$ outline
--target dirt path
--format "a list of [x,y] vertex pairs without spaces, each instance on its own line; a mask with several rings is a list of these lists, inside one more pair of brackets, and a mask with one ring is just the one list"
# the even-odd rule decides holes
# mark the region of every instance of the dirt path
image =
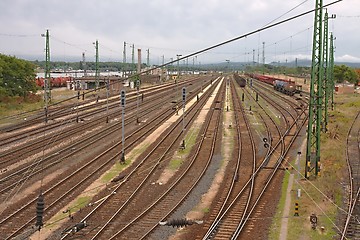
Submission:
[[282,217],[281,225],[280,234],[279,240],[287,240],[288,226],[288,220],[290,215],[290,211],[291,205],[290,207],[291,201],[291,191],[293,186],[294,174],[290,174],[289,180],[286,193],[286,197],[284,209]]

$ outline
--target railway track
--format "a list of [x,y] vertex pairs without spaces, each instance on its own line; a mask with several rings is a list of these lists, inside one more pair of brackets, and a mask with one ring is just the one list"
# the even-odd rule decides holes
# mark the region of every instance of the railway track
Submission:
[[[104,114],[107,110],[106,96],[98,101],[95,100],[75,103],[55,108],[55,111],[50,111],[52,106],[49,109],[49,117],[54,121],[50,121],[46,124],[44,124],[44,115],[41,113],[36,113],[34,122],[30,120],[23,123],[14,125],[7,127],[12,129],[2,129],[1,132],[11,131],[0,138],[0,146],[4,149],[9,145],[15,142],[20,142],[21,140],[25,140],[31,137],[41,136],[45,133],[49,133],[54,131],[60,127],[63,129],[65,124],[66,125],[77,122],[82,119],[90,120],[96,116],[101,116],[105,120]],[[146,96],[154,94],[173,89],[175,84],[163,84],[163,85],[145,88],[140,90],[138,94],[145,94]],[[108,104],[110,110],[118,107],[119,96],[114,96],[109,98]],[[137,92],[131,89],[127,95],[128,100],[135,102],[137,94]],[[180,87],[192,82],[196,80],[196,77],[179,83]]]
[[349,194],[348,207],[347,214],[344,227],[341,236],[341,240],[346,239],[360,239],[360,203],[359,205],[360,197],[360,110],[356,116],[349,129],[347,136],[346,143],[347,141],[346,158],[348,167],[349,175],[349,181],[350,185]]
[[[80,163],[75,166],[61,176],[59,176],[59,180],[55,180],[46,186],[43,186],[44,192],[47,203],[45,219],[49,219],[52,215],[58,211],[75,196],[77,195],[97,177],[119,159],[118,152],[120,142],[119,142],[113,146],[92,159],[87,159],[86,164]],[[32,210],[29,206],[34,205],[36,200],[36,195],[33,195],[32,200],[19,203],[22,207],[15,211],[14,207],[6,209],[2,212],[3,220],[0,222],[1,230],[5,235],[9,239],[23,232],[27,229],[31,232],[32,228],[30,223],[34,221]],[[145,134],[149,133],[157,125],[162,124],[163,120],[175,113],[172,108],[168,108],[165,112],[159,114],[162,117],[154,116],[152,120],[142,125],[141,129],[142,133],[139,130],[129,134],[128,138],[136,138],[132,141],[127,138],[127,149],[132,147],[137,141],[143,138]],[[16,224],[12,224],[16,218]]]
[[[275,153],[275,149],[282,145],[283,139],[281,139],[276,143],[274,143],[270,150],[270,156],[266,156],[263,160],[256,163],[257,166],[252,178],[242,179],[240,176],[240,181],[244,181],[246,182],[241,191],[238,191],[237,197],[238,201],[233,200],[223,204],[223,199],[226,199],[226,194],[216,197],[224,206],[229,205],[222,208],[222,212],[217,215],[217,218],[204,221],[213,223],[210,227],[206,224],[204,224],[204,229],[199,230],[200,226],[193,232],[201,232],[195,239],[237,239],[237,237],[244,238],[244,239],[251,238],[251,235],[247,235],[243,233],[251,230],[244,231],[249,225],[253,225],[253,220],[249,219],[249,216],[257,209],[257,214],[259,214],[259,204],[265,191],[278,171],[279,167],[284,159],[284,158],[292,143],[291,140],[282,154]],[[250,188],[252,182],[254,185],[252,197],[249,202],[249,206],[246,208],[246,204],[248,201],[245,192],[246,187]],[[236,205],[248,210],[241,215],[241,211],[237,210],[233,212],[232,209],[236,209]],[[227,215],[231,216],[234,218],[233,222],[229,221],[228,223],[223,225]],[[270,166],[267,170],[262,169],[263,164],[267,161]],[[294,120],[299,121],[300,119],[303,124],[307,121],[299,116]],[[298,128],[294,122],[289,126],[292,128],[296,128],[300,131],[301,128]],[[233,102],[240,102],[239,97]],[[288,129],[282,138],[291,130]],[[266,158],[272,158],[269,162]],[[235,176],[237,174],[231,174],[231,176]],[[235,216],[237,216],[237,221],[235,221]],[[291,138],[294,140],[296,135]],[[234,184],[240,184],[238,181]],[[235,166],[234,162],[231,166]],[[217,235],[217,233],[221,233],[221,235]],[[232,181],[236,181],[233,178]],[[228,189],[225,186],[224,189]],[[191,232],[190,234],[187,236],[191,236]]]
[[[31,177],[38,175],[41,172],[47,169],[63,162],[78,152],[85,151],[91,144],[95,144],[102,139],[105,139],[114,132],[120,132],[121,124],[116,122],[87,135],[80,139],[78,139],[71,144],[61,149],[56,149],[45,156],[40,156],[38,160],[29,162],[11,170],[7,171],[1,175],[0,182],[1,189],[0,194],[3,194],[13,189],[23,181],[27,180]],[[147,105],[140,109],[139,115],[142,119],[146,118],[150,118],[150,115],[156,113],[156,109],[159,109],[159,102],[162,102],[167,93],[148,98],[152,101],[149,101]],[[134,123],[134,117],[137,112],[133,111],[128,113],[125,120],[126,126],[131,128],[131,124]],[[195,85],[193,89],[194,93],[190,94],[191,97],[194,97],[199,88]],[[11,158],[15,161],[18,161],[18,158]],[[166,108],[171,109],[171,104]],[[23,174],[27,174],[25,179]],[[136,107],[132,106],[134,111]]]
[[[216,151],[216,145],[219,145],[218,134],[221,118],[224,99],[224,86],[222,86],[211,109],[210,117],[206,118],[205,126],[198,142],[197,149],[179,170],[175,177],[166,184],[162,185],[156,183],[160,173],[169,160],[169,156],[178,148],[184,133],[181,132],[181,121],[177,121],[177,127],[168,130],[169,136],[163,143],[153,143],[160,146],[154,149],[154,152],[146,152],[140,157],[141,161],[135,164],[133,168],[129,168],[123,181],[112,184],[103,192],[96,197],[93,201],[105,206],[94,205],[85,209],[73,216],[74,222],[82,223],[86,221],[88,226],[76,234],[73,229],[75,225],[70,223],[62,229],[62,238],[75,239],[79,238],[96,239],[137,239],[152,238],[158,235],[152,235],[159,227],[158,222],[168,219],[185,200],[204,175]],[[287,128],[280,131],[275,122],[271,122],[269,114],[263,108],[260,116],[264,125],[271,129],[266,129],[266,136],[271,140],[271,146],[262,160],[255,156],[257,146],[247,141],[254,140],[252,135],[246,135],[243,129],[248,128],[247,134],[251,134],[250,126],[246,126],[247,118],[238,113],[245,114],[238,94],[231,84],[232,105],[240,111],[236,111],[236,124],[239,144],[243,149],[243,156],[238,151],[235,167],[232,173],[231,181],[227,183],[226,189],[232,189],[228,194],[228,199],[223,201],[227,197],[220,197],[225,205],[218,204],[217,208],[218,215],[213,213],[212,225],[204,224],[203,234],[199,234],[197,238],[234,239],[240,236],[244,236],[244,231],[252,221],[250,217],[258,207],[263,195],[274,177],[277,173],[296,135],[306,119],[304,111],[285,112],[286,107],[279,107],[278,112],[289,119]],[[67,202],[82,191],[107,168],[119,159],[120,141],[109,150],[87,166],[80,164],[75,166],[83,169],[71,176],[67,174],[61,177],[65,179],[68,175],[68,188],[64,182],[56,186],[54,192],[44,192],[46,201],[46,210],[45,221],[62,209]],[[25,221],[13,230],[6,221],[0,222],[0,226],[6,225],[4,232],[10,232],[6,240],[35,230],[31,225],[35,218]],[[202,96],[194,109],[187,110],[186,118],[187,122],[186,129],[190,128],[192,122],[196,117],[200,108],[206,102],[206,97]],[[126,151],[146,135],[145,128],[139,132],[129,133],[126,142],[131,142]],[[152,121],[146,126],[149,132],[164,121],[167,116],[163,113],[164,119],[157,117],[158,123]],[[16,219],[26,218],[26,215],[36,215],[23,212],[8,221],[12,222]],[[251,162],[243,160],[250,157],[250,149],[244,147],[252,146],[253,158]],[[57,239],[61,237],[59,230],[52,236]],[[34,195],[32,203],[26,206],[35,205],[36,195]],[[265,160],[269,168],[264,172]],[[90,165],[106,164],[97,168]],[[236,215],[233,211],[244,214]],[[144,195],[148,201],[144,203]],[[238,225],[232,225],[235,220]],[[167,138],[163,134],[160,138]],[[226,229],[231,225],[231,230]]]
[[239,145],[236,156],[236,161],[230,163],[230,165],[235,166],[234,171],[231,172],[232,179],[221,189],[225,190],[220,199],[213,208],[210,219],[205,222],[211,223],[213,224],[205,224],[203,228],[208,229],[203,238],[206,239],[230,239],[238,226],[243,221],[246,212],[250,205],[250,203],[254,189],[255,179],[253,178],[257,164],[256,157],[256,152],[255,141],[252,133],[250,124],[246,116],[245,109],[240,105],[240,100],[232,84],[230,84],[232,101],[234,111],[236,131],[236,140],[235,145]]
[[[62,144],[62,142],[66,142],[70,138],[76,136],[81,136],[85,132],[104,124],[104,116],[93,117],[93,119],[80,124],[76,124],[68,128],[63,123],[63,129],[60,129],[61,132],[57,131],[52,132],[44,136],[41,136],[33,140],[9,149],[0,153],[1,162],[0,163],[0,169],[5,169],[14,162],[18,162],[20,159],[24,159],[29,156],[33,156],[45,148],[48,149],[52,149]],[[156,102],[167,97],[172,92],[172,87],[167,87],[160,91],[157,88],[155,92],[152,92],[152,95],[147,97],[147,102],[154,102],[154,104],[146,110],[142,110],[144,102],[141,105],[139,113],[143,117],[150,113],[157,108]],[[118,113],[119,109],[118,99],[113,99],[111,104],[109,106],[110,111],[108,116],[112,120],[120,115]],[[137,109],[136,100],[136,96],[132,96],[127,107],[127,111],[131,111],[133,119],[136,116],[135,109]],[[100,109],[103,113],[107,107],[103,107],[103,109]],[[105,126],[104,125],[106,131],[106,124]],[[194,89],[193,85],[192,89]]]
[[[170,159],[166,159],[177,149],[180,144],[183,134],[181,130],[181,121],[177,121],[158,142],[154,143],[151,151],[146,153],[131,171],[123,182],[112,191],[123,192],[123,194],[112,194],[92,211],[82,218],[81,222],[85,221],[93,226],[83,230],[79,234],[84,235],[89,239],[142,239],[151,232],[153,228],[157,226],[160,221],[173,211],[176,206],[181,203],[194,186],[199,181],[211,159],[217,134],[214,125],[219,125],[219,119],[220,113],[215,114],[217,106],[210,108],[214,117],[206,119],[204,134],[201,134],[201,139],[195,153],[185,161],[174,178],[169,179],[169,181],[164,185],[151,184],[157,181],[162,171],[159,167],[167,165]],[[205,97],[201,97],[200,101],[187,111],[186,116],[188,120],[186,129],[189,129],[191,123],[196,117],[212,92],[212,89]],[[64,238],[71,237],[71,233],[69,232],[62,237]],[[211,154],[206,158],[203,156]],[[145,195],[147,201],[143,200]],[[126,191],[121,191],[121,189],[126,189]],[[219,105],[220,101],[215,103]],[[98,222],[101,218],[101,224]],[[141,172],[141,175],[136,173]]]

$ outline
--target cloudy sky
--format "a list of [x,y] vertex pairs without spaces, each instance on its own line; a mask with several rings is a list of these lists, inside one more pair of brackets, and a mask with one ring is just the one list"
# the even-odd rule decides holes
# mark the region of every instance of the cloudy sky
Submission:
[[[94,61],[95,49],[93,43],[98,39],[100,61],[123,61],[124,42],[126,42],[127,62],[131,62],[131,47],[134,43],[135,49],[141,48],[143,53],[143,61],[146,61],[146,50],[149,49],[151,64],[161,64],[163,56],[166,62],[180,54],[184,56],[219,43],[253,31],[275,21],[283,20],[314,8],[316,0],[177,0],[0,0],[0,53],[17,56],[22,58],[44,60],[45,39],[40,35],[49,29],[50,35],[51,60],[80,61],[83,51],[86,55],[87,61]],[[300,18],[212,50],[197,56],[196,63],[223,62],[227,60],[238,62],[257,60],[262,61],[262,43],[265,42],[266,62],[277,61],[283,62],[298,59],[310,58],[311,53],[314,13]],[[336,14],[337,18],[329,22],[329,29],[336,36],[336,61],[345,61],[360,62],[360,0],[344,0],[328,8],[329,14]],[[325,5],[336,0],[324,0]],[[193,58],[189,58],[189,64],[193,63]]]

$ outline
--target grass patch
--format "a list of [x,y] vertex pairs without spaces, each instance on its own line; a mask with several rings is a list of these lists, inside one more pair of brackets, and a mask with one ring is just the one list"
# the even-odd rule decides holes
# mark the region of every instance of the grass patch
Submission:
[[[346,192],[340,182],[348,183],[346,156],[346,139],[349,128],[359,109],[360,103],[360,96],[355,94],[349,94],[347,95],[335,95],[335,110],[329,112],[329,117],[328,132],[321,135],[321,175],[316,178],[310,177],[311,184],[309,181],[302,181],[301,184],[304,189],[299,202],[299,211],[300,217],[294,217],[289,219],[288,234],[288,239],[312,239],[316,240],[325,239],[334,239],[334,236],[338,236],[339,232],[337,228],[338,223],[335,220],[339,218],[341,211],[339,208],[346,208],[344,203]],[[316,230],[311,229],[309,217],[314,212],[318,217],[318,226]],[[301,161],[301,173],[304,173],[305,154],[302,154]],[[320,227],[324,227],[325,231],[321,232]],[[316,186],[321,192],[314,188],[312,184]],[[297,187],[295,183],[293,190]]]
[[76,201],[71,205],[70,205],[68,209],[64,209],[64,211],[67,210],[66,212],[60,211],[48,221],[51,224],[46,224],[45,228],[51,228],[58,222],[69,217],[72,214],[78,211],[83,208],[88,204],[89,204],[92,198],[91,196],[81,196],[76,199]]
[[189,154],[193,147],[196,143],[196,140],[198,136],[200,129],[199,127],[192,127],[190,131],[189,130],[185,136],[185,142],[186,148],[178,151],[176,152],[174,157],[170,160],[169,165],[168,167],[172,170],[174,171],[178,169],[181,165],[183,161]]
[[202,211],[205,213],[209,213],[210,209],[211,208],[207,207],[205,209],[204,207]]
[[115,177],[127,166],[128,166],[131,161],[127,159],[126,158],[125,164],[120,164],[120,163],[118,160],[115,164],[101,179],[102,184],[103,183],[107,183],[109,182]]

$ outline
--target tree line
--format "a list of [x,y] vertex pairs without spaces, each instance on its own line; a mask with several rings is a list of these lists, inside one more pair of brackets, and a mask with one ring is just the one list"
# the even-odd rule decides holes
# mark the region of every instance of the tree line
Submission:
[[[35,93],[37,89],[35,82],[36,72],[36,68],[45,68],[45,61],[28,61],[16,58],[17,57],[0,54],[0,96],[16,96],[25,97],[30,93]],[[334,78],[337,83],[341,83],[347,81],[355,85],[358,83],[360,76],[360,71],[358,68],[357,70],[344,65],[336,65],[334,68]],[[99,69],[104,70],[115,71],[132,70],[136,70],[136,64],[113,62],[99,62]],[[51,62],[50,65],[52,70],[57,69],[68,69],[69,67],[73,69],[84,69],[85,67],[82,62]],[[310,74],[310,68],[302,68],[298,67],[293,69],[289,68],[275,69],[268,67],[266,72],[276,71],[289,74],[290,73],[303,73]],[[86,69],[95,69],[95,62],[88,62],[86,65]],[[142,67],[147,67],[144,63]]]
[[36,73],[34,64],[28,61],[16,58],[16,57],[0,54],[0,96],[8,96],[12,97],[15,96],[26,97],[30,93],[35,93],[37,89],[35,82]]

